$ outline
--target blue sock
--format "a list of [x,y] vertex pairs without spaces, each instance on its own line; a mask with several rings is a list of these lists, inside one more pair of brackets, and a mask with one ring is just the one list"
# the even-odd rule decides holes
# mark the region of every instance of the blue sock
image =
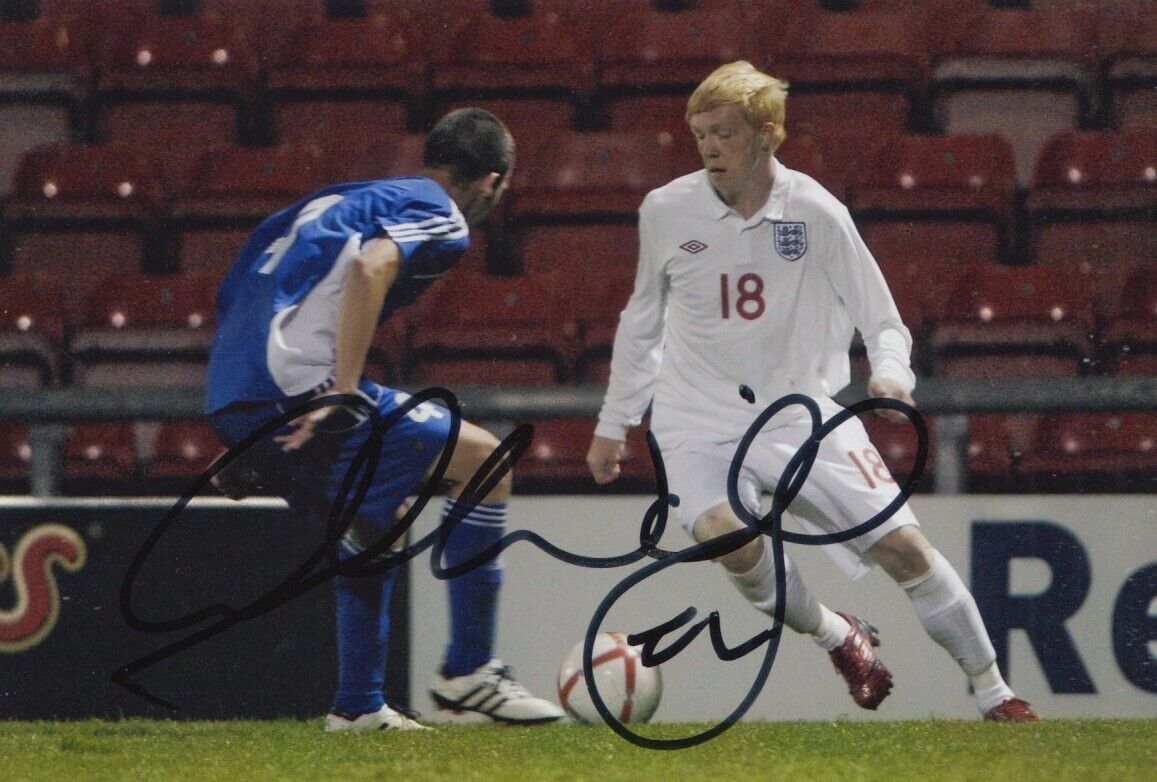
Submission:
[[[334,579],[338,668],[338,690],[333,702],[334,709],[354,716],[379,710],[384,704],[385,665],[389,632],[389,608],[396,571],[390,568],[386,572],[354,578],[338,574]],[[342,552],[347,556],[351,553],[343,543]]]
[[[498,600],[503,575],[502,558],[498,557],[449,581],[450,623],[450,639],[442,672],[446,676],[460,676],[473,672],[488,662],[493,656]],[[447,540],[444,562],[450,566],[469,559],[501,539],[505,531],[506,503],[477,504],[457,525]],[[451,513],[456,503],[448,499],[443,512],[444,519]]]

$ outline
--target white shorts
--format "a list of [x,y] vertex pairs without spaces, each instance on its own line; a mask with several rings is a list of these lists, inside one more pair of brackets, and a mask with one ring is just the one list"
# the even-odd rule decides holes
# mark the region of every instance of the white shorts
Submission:
[[[873,518],[899,495],[898,487],[870,440],[859,418],[852,416],[822,440],[810,472],[788,509],[805,533],[815,535],[830,534],[849,530]],[[681,439],[677,447],[661,450],[671,492],[680,498],[674,514],[689,535],[700,515],[721,504],[728,504],[728,475],[740,441],[722,444],[692,435]],[[761,517],[761,502],[774,490],[788,463],[811,433],[811,417],[781,413],[753,440],[740,469],[736,486],[741,504],[757,517]],[[859,578],[868,572],[872,563],[864,558],[868,548],[899,527],[919,524],[906,501],[889,518],[867,532],[846,542],[826,544],[822,547],[851,578]],[[830,400],[818,400],[824,422],[843,407]]]

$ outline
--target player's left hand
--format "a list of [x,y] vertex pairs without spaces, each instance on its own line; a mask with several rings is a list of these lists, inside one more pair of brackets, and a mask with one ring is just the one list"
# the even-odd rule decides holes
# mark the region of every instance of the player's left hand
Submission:
[[607,484],[618,478],[621,472],[620,463],[625,453],[625,442],[602,437],[596,435],[592,439],[588,452],[587,459],[588,466],[596,483]]
[[[896,381],[888,378],[872,378],[868,384],[869,395],[874,398],[880,398],[897,399],[915,408],[915,402],[911,394]],[[878,415],[893,423],[905,423],[910,419],[902,412],[897,410],[877,408],[873,411]]]
[[[262,487],[262,477],[242,455],[231,460],[229,464],[216,470],[210,482],[216,488],[225,496],[234,500],[240,500],[259,492]],[[216,463],[230,453],[229,449],[224,449],[215,459],[212,467],[216,467]]]

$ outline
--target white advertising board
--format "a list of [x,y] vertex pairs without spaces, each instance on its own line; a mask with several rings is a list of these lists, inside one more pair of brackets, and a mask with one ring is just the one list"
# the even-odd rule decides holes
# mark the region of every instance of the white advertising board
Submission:
[[[959,496],[915,496],[911,504],[931,540],[956,567],[979,600],[1011,686],[1046,717],[1157,717],[1157,503],[1147,496]],[[742,718],[750,720],[977,718],[965,678],[948,655],[925,635],[904,593],[879,569],[853,582],[817,547],[785,544],[815,594],[829,607],[861,616],[881,629],[880,655],[894,674],[895,690],[876,713],[856,708],[822,649],[809,639],[785,630],[768,679]],[[655,560],[644,559],[627,566],[599,569],[563,563],[521,540],[507,550],[496,651],[534,693],[554,699],[556,671],[573,644],[583,639],[599,606],[617,586]],[[661,650],[717,611],[724,644],[733,649],[771,627],[771,620],[748,605],[712,563],[680,563],[640,580],[611,605],[598,629],[638,633],[665,623],[693,607],[697,616],[658,643]],[[637,549],[641,524],[652,497],[549,496],[513,498],[508,531],[529,530],[571,553],[594,558],[623,554]],[[736,662],[720,660],[705,627],[683,651],[662,665],[666,691],[656,721],[721,721],[733,714],[751,690],[769,646],[763,644]],[[432,576],[428,555],[415,561],[412,573],[412,703],[430,720],[439,717],[427,693],[429,679],[441,661],[448,633],[446,585]],[[665,550],[684,549],[692,543],[672,519],[659,544]],[[436,525],[440,503],[432,502],[413,531],[419,535]]]

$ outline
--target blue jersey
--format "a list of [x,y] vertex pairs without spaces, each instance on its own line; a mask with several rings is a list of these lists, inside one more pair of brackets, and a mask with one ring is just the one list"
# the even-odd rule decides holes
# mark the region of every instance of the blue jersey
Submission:
[[398,244],[402,258],[401,268],[386,297],[378,322],[383,323],[396,309],[412,301],[457,261],[469,245],[468,226],[457,206],[437,183],[423,176],[336,185],[317,192],[262,221],[248,240],[219,288],[217,302],[217,328],[207,370],[206,411],[211,413],[238,401],[270,401],[301,394],[324,385],[332,376],[338,316],[346,275],[363,242],[385,235]]

